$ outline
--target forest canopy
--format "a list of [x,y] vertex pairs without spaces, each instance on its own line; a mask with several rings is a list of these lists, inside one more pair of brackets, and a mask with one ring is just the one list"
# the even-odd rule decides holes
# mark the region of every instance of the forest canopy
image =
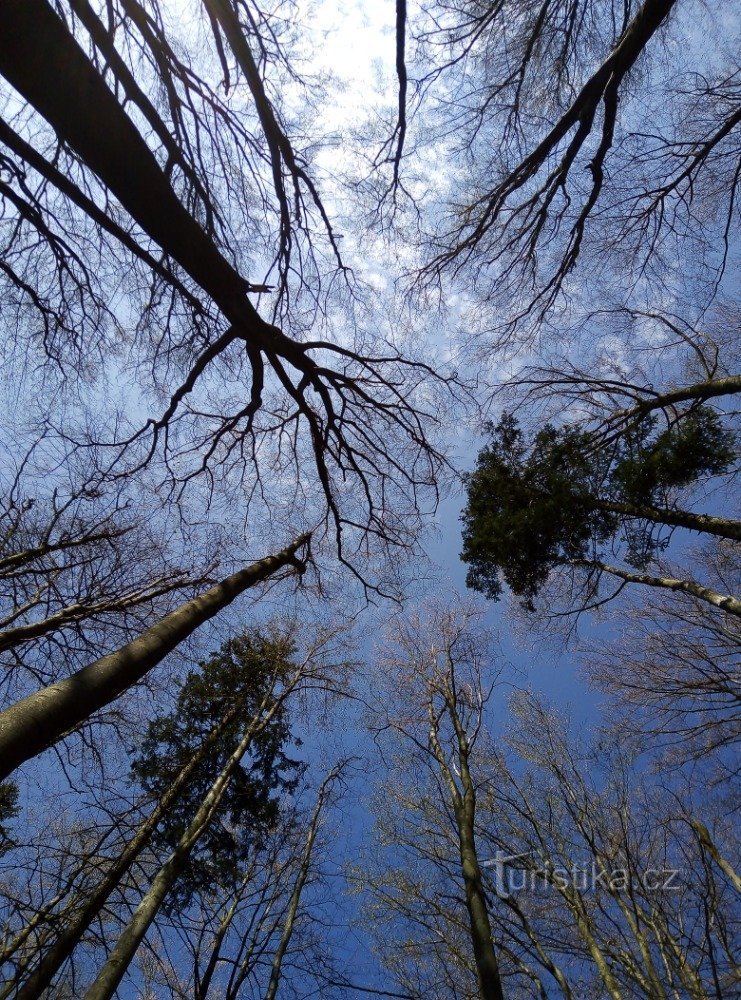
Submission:
[[741,716],[738,467],[741,37],[738,5],[698,0],[429,0],[334,5],[318,0],[0,0],[0,1000],[381,997],[424,1000],[720,1000],[739,988],[738,751]]

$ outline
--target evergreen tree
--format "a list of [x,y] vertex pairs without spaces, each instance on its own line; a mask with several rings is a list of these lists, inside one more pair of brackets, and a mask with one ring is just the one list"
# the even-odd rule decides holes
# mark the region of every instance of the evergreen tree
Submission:
[[469,564],[467,585],[497,600],[504,581],[531,611],[534,599],[556,566],[596,561],[602,544],[620,537],[627,546],[626,560],[634,567],[644,568],[667,543],[663,526],[682,526],[728,537],[738,537],[738,523],[675,509],[676,493],[707,476],[724,473],[734,458],[733,437],[723,426],[716,412],[700,405],[668,429],[656,434],[656,419],[652,414],[607,446],[592,433],[571,425],[559,428],[549,424],[536,433],[529,448],[515,416],[505,413],[496,426],[489,425],[490,441],[479,454],[475,470],[466,477],[468,499],[463,515],[463,560]]
[[247,858],[279,820],[281,794],[293,791],[303,768],[286,754],[288,744],[301,745],[291,735],[285,703],[278,703],[281,680],[295,667],[291,659],[295,647],[290,637],[254,631],[231,640],[184,679],[172,711],[151,721],[131,770],[133,777],[153,796],[160,797],[217,724],[235,704],[240,707],[211,750],[197,766],[181,796],[167,814],[153,838],[153,848],[164,854],[175,849],[218,774],[223,770],[249,721],[260,718],[269,708],[273,710],[266,725],[259,727],[242,762],[234,770],[213,820],[203,832],[168,900],[171,910],[188,904],[194,893],[214,885],[237,885]]

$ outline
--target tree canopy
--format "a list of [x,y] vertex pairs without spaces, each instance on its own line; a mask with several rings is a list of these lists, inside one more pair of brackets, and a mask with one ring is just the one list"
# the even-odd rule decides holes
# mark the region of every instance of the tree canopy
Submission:
[[[741,880],[733,867],[741,710],[741,523],[737,508],[741,213],[741,71],[737,5],[698,0],[356,0],[0,0],[0,1000],[391,998],[398,1000],[716,1000],[733,992],[739,962],[732,932]],[[461,508],[467,585],[489,600],[458,594]],[[669,889],[645,877],[667,869],[676,880]]]
[[179,879],[168,906],[184,906],[196,891],[210,891],[216,886],[236,886],[247,860],[278,823],[282,797],[295,789],[301,775],[300,762],[289,757],[292,738],[287,704],[278,701],[281,682],[295,666],[291,658],[296,646],[289,637],[255,632],[236,636],[184,678],[171,711],[150,721],[132,762],[131,775],[152,797],[160,797],[222,719],[230,719],[189,778],[188,784],[164,818],[152,841],[154,849],[173,850],[209,789],[239,741],[247,720],[258,719],[272,709],[268,722],[257,731],[242,762],[235,769],[214,818],[190,858],[186,873]]
[[[665,545],[665,528],[679,523],[700,530],[722,531],[724,527],[675,513],[675,503],[682,490],[729,469],[735,457],[735,438],[715,411],[699,405],[667,429],[658,430],[658,419],[649,413],[607,443],[593,432],[577,426],[547,425],[535,434],[529,446],[515,416],[506,413],[497,425],[489,428],[490,440],[480,453],[475,470],[466,477],[467,502],[463,517],[463,560],[470,564],[467,583],[492,598],[500,597],[503,582],[530,607],[555,567],[601,560],[603,547],[621,537],[628,565],[644,569]],[[730,538],[735,528],[729,523]]]

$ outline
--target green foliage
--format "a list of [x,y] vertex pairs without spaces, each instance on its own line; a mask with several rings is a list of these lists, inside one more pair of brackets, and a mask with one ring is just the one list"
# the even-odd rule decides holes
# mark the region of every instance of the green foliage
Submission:
[[735,459],[734,435],[724,428],[717,413],[704,406],[691,411],[676,424],[651,439],[657,423],[656,418],[647,418],[629,434],[624,435],[619,442],[620,450],[611,479],[616,494],[626,502],[638,505],[656,505],[661,503],[667,491],[688,487],[702,477],[724,473]]
[[733,437],[722,425],[715,411],[698,406],[669,429],[656,435],[656,418],[648,418],[622,435],[618,442],[605,447],[592,433],[573,427],[544,426],[528,445],[515,417],[506,413],[497,425],[487,427],[492,438],[479,454],[475,470],[466,477],[468,499],[462,518],[464,525],[462,559],[469,564],[467,585],[496,600],[501,594],[503,581],[532,611],[533,600],[557,564],[598,557],[600,545],[615,537],[621,525],[629,563],[644,566],[663,544],[655,523],[620,517],[602,507],[606,503],[620,503],[640,507],[660,507],[670,501],[672,492],[691,485],[704,476],[726,472],[734,456]]
[[505,413],[498,425],[488,427],[492,438],[479,455],[475,471],[467,477],[468,502],[463,515],[464,529],[462,559],[470,565],[466,584],[493,599],[500,597],[503,580],[529,607],[556,563],[562,560],[586,558],[593,542],[607,539],[615,529],[615,517],[595,509],[592,502],[597,464],[587,450],[589,436],[578,430],[547,425],[536,435],[529,453],[522,432],[513,416]]
[[[231,640],[187,676],[180,689],[173,711],[151,722],[132,768],[132,776],[150,793],[159,798],[205,740],[236,704],[240,710],[195,770],[186,789],[157,832],[153,846],[168,854],[176,845],[253,718],[261,716],[274,701],[281,680],[292,667],[293,641],[286,636],[264,635],[256,631]],[[239,879],[246,859],[279,820],[281,795],[294,789],[302,769],[300,764],[286,755],[287,745],[300,745],[292,736],[284,703],[252,742],[249,751],[235,771],[214,818],[190,856],[187,872],[176,884],[167,906],[171,911],[188,905],[194,893],[216,886],[231,886]]]

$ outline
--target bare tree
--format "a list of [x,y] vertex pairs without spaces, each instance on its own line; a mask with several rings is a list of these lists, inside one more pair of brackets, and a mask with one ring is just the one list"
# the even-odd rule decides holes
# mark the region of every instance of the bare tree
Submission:
[[[306,517],[319,521],[323,509],[340,554],[345,555],[343,534],[404,545],[429,489],[433,495],[441,459],[426,437],[435,415],[424,399],[425,385],[436,377],[428,363],[405,359],[388,343],[363,351],[306,332],[311,324],[296,320],[300,332],[290,336],[260,315],[247,294],[265,283],[250,284],[228,214],[244,204],[249,232],[251,192],[231,188],[233,158],[265,141],[279,228],[277,259],[281,287],[272,319],[289,309],[288,275],[297,275],[299,287],[312,286],[303,261],[295,262],[296,238],[314,212],[337,258],[335,237],[307,166],[289,142],[252,51],[268,29],[240,7],[214,2],[199,8],[228,79],[225,38],[248,85],[252,103],[243,114],[257,117],[256,135],[191,66],[180,61],[156,4],[151,11],[132,0],[109,12],[106,26],[86,3],[73,3],[64,18],[45,0],[34,0],[34,5],[8,4],[3,9],[3,37],[15,39],[0,55],[1,73],[38,116],[31,115],[32,128],[46,135],[42,119],[54,129],[68,170],[55,171],[48,158],[22,136],[26,113],[7,126],[11,151],[40,177],[38,194],[20,179],[26,167],[12,170],[21,187],[8,192],[22,228],[30,227],[61,269],[62,303],[52,307],[19,270],[7,275],[18,295],[49,322],[56,337],[63,329],[68,297],[79,300],[83,314],[111,312],[101,303],[105,292],[58,233],[54,206],[71,204],[96,239],[134,256],[148,283],[146,324],[163,323],[153,351],[135,335],[152,359],[155,391],[168,400],[161,412],[127,434],[115,431],[98,442],[106,452],[100,475],[128,474],[162,457],[173,494],[179,497],[192,479],[226,468],[255,501],[274,493],[273,478],[293,497],[298,511],[311,499]],[[141,87],[165,88],[176,137]],[[209,179],[214,170],[225,183],[228,207],[216,202]],[[148,67],[136,81],[137,63],[127,62],[130,51]],[[95,207],[92,191],[104,193],[106,208]],[[68,262],[77,260],[83,273],[69,276]],[[315,467],[311,482],[304,471],[307,458]],[[103,320],[93,315],[86,326],[97,330]],[[105,222],[123,211],[127,222]],[[227,384],[237,382],[242,388],[235,397]],[[73,345],[76,335],[73,322],[66,322]],[[147,130],[159,149],[149,148]],[[25,261],[23,246],[14,251]]]
[[[192,804],[200,806],[198,788],[210,786],[215,761],[222,759],[233,778],[220,791],[234,784],[225,805],[210,800],[210,817],[184,855],[178,851],[178,865],[164,865],[175,880],[186,877],[196,887],[208,852],[231,842],[225,810],[247,807],[255,812],[242,839],[251,859],[240,894],[227,878],[220,890],[222,903],[229,909],[254,904],[252,877],[263,871],[266,913],[260,919],[270,923],[269,938],[277,946],[282,941],[277,906],[295,920],[308,873],[320,816],[336,772],[320,788],[320,806],[306,828],[281,803],[279,824],[262,847],[257,825],[272,822],[274,788],[280,788],[277,772],[263,793],[244,794],[245,781],[268,781],[262,769],[272,767],[273,753],[286,734],[286,716],[297,697],[306,702],[341,685],[344,665],[335,661],[344,648],[341,628],[310,628],[302,633],[262,630],[243,648],[239,641],[228,646],[243,668],[226,696],[218,674],[225,656],[215,654],[205,666],[211,673],[191,672],[181,689],[189,694],[182,711],[196,712],[200,724],[176,736],[187,743],[179,763],[174,747],[156,765],[164,769],[163,794],[140,796],[130,805],[103,802],[89,822],[87,849],[74,858],[75,837],[67,835],[66,870],[60,879],[63,889],[34,902],[30,918],[8,935],[1,959],[13,967],[3,996],[36,997],[56,976],[79,976],[88,982],[91,963],[104,962],[109,940],[127,923],[126,909],[141,898],[141,886],[154,879],[167,854],[162,830],[175,829]],[[190,928],[198,906],[183,910],[180,895],[167,902],[170,922],[180,913]],[[277,888],[271,882],[279,869],[283,878],[295,868],[301,884],[293,896],[283,881]],[[218,887],[208,878],[195,895],[209,909],[204,899]],[[192,941],[205,972],[205,937]],[[242,767],[233,752],[236,733],[242,754],[250,759]],[[187,861],[196,844],[205,839],[197,861]],[[282,955],[288,951],[292,926],[284,935]],[[260,660],[259,672],[247,669],[249,658]],[[270,807],[263,818],[258,807],[263,798]],[[154,722],[149,730],[155,736],[161,731]],[[282,750],[275,761],[283,768]],[[218,709],[222,718],[210,721]]]
[[[731,861],[735,837],[722,801],[689,796],[681,778],[669,789],[641,769],[623,745],[573,736],[567,722],[529,693],[513,698],[511,725],[493,740],[493,672],[486,639],[469,615],[463,633],[481,658],[481,671],[463,671],[458,659],[455,674],[462,714],[476,707],[465,728],[472,750],[467,764],[476,792],[475,838],[482,889],[499,954],[506,995],[514,997],[649,997],[716,998],[733,988],[736,958],[729,934],[738,889]],[[378,836],[376,848],[357,875],[359,886],[366,885],[372,921],[381,921],[377,939],[391,970],[412,996],[424,994],[424,976],[434,967],[433,996],[468,997],[480,995],[465,977],[476,965],[462,905],[455,811],[431,750],[412,733],[425,701],[423,678],[400,693],[387,725],[397,749],[390,774],[379,786],[375,808]],[[423,642],[440,651],[428,620]]]
[[[484,4],[464,2],[423,4],[408,18],[413,43],[407,62],[411,99],[406,117],[413,140],[406,161],[410,176],[423,156],[442,154],[451,165],[448,185],[433,193],[433,209],[422,222],[422,283],[439,289],[444,299],[453,288],[469,297],[472,326],[501,343],[523,333],[536,340],[544,323],[567,319],[572,303],[592,302],[619,283],[635,305],[666,300],[668,287],[711,300],[721,284],[738,219],[738,60],[711,13],[672,0],[625,4],[604,0]],[[697,16],[716,44],[704,47],[695,34]],[[688,281],[669,279],[678,262]]]
[[3,759],[1,773],[4,778],[23,762],[43,751],[137,682],[198,627],[218,613],[248,588],[261,582],[285,567],[292,573],[304,571],[305,566],[296,553],[309,542],[308,536],[302,536],[286,548],[231,575],[202,594],[185,603],[130,643],[84,667],[75,674],[28,696],[0,713],[0,743]]
[[[472,969],[480,996],[488,1000],[504,997],[499,952],[500,944],[492,932],[489,906],[484,889],[476,834],[478,785],[472,767],[491,687],[487,679],[487,652],[472,645],[468,634],[475,612],[464,610],[440,615],[431,621],[416,617],[406,623],[400,616],[391,626],[398,639],[387,651],[385,665],[396,693],[387,709],[382,709],[376,723],[379,731],[390,730],[400,740],[402,753],[423,773],[432,774],[451,824],[449,843],[456,846],[456,862],[450,860],[452,884],[463,891],[463,906],[458,916],[473,960]],[[424,833],[417,829],[418,845],[411,850],[435,854],[436,845],[424,843]],[[406,902],[402,885],[395,904],[403,911]],[[411,992],[414,986],[405,976],[400,985]],[[396,896],[392,888],[385,897],[388,903]],[[454,948],[446,940],[441,951]],[[379,896],[384,896],[384,889],[378,886]],[[454,955],[447,955],[447,962],[454,961]]]
[[[741,678],[738,671],[739,626],[733,615],[717,615],[703,600],[682,598],[667,594],[649,602],[630,601],[619,623],[620,637],[614,646],[597,648],[585,638],[584,648],[590,664],[589,676],[616,700],[613,709],[618,733],[641,749],[661,751],[666,765],[673,768],[691,761],[707,761],[714,781],[728,776],[728,768],[734,771],[733,748],[737,742]],[[730,546],[720,546],[714,551],[703,550],[702,559],[720,585],[731,586],[738,582],[737,558]]]

